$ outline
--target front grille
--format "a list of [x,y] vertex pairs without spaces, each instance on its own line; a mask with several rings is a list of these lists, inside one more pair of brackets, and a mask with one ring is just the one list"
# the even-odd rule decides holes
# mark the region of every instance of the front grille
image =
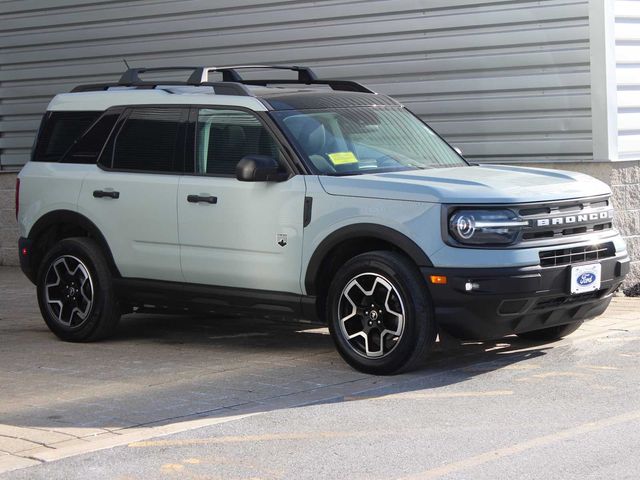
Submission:
[[598,260],[615,256],[615,247],[611,241],[606,243],[569,248],[565,248],[543,251],[539,252],[540,264],[543,267],[550,267]]
[[585,235],[606,230],[612,229],[613,210],[610,204],[610,199],[602,197],[591,198],[568,201],[553,202],[545,204],[538,204],[522,205],[516,209],[519,217],[530,222],[530,226],[523,231],[522,242],[531,242]]

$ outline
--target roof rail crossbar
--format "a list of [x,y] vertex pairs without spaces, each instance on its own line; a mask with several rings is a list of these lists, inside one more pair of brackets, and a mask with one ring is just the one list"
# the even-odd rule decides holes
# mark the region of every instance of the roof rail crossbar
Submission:
[[[194,86],[194,84],[189,82],[172,81],[168,82],[144,82],[140,81],[132,84],[114,83],[98,84],[78,85],[70,91],[74,93],[80,92],[103,91],[113,87],[132,87],[136,89],[155,89],[159,87],[166,90],[167,87],[178,86]],[[247,88],[244,84],[233,82],[202,82],[196,86],[209,86],[214,88],[214,92],[219,95],[254,96]]]
[[189,70],[195,71],[203,67],[185,66],[172,66],[170,67],[149,67],[151,68],[144,67],[127,69],[122,75],[118,83],[121,85],[131,85],[141,83],[146,83],[140,79],[139,74],[143,73],[154,72],[180,71]]
[[[203,67],[195,69],[188,81],[194,83],[207,81],[209,73],[214,72],[222,73],[223,81],[239,82],[250,85],[286,84],[327,85],[335,90],[369,93],[376,93],[366,87],[354,81],[342,80],[320,80],[310,67],[298,66],[268,65],[241,65],[239,66],[209,67]],[[245,79],[236,71],[244,69],[259,69],[288,70],[297,72],[298,76],[297,80],[287,80],[281,79],[265,80],[261,79],[257,80]]]
[[311,83],[317,79],[316,75],[309,67],[297,66],[269,65],[239,65],[237,66],[207,67],[200,67],[195,69],[188,81],[195,83],[208,81],[208,77],[209,73],[214,72],[222,73],[223,77],[223,81],[229,81],[247,83],[236,70],[257,69],[285,70],[294,71],[298,73],[297,83]]

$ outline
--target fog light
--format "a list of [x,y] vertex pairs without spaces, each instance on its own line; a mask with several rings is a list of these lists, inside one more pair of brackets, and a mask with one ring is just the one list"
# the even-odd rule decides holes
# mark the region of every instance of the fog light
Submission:
[[465,289],[466,291],[470,291],[481,288],[480,287],[479,284],[474,282],[466,282],[465,285]]

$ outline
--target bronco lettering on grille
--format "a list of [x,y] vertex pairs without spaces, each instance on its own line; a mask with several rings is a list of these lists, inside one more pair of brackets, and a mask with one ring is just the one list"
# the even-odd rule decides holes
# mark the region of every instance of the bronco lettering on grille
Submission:
[[613,210],[583,214],[579,214],[566,216],[545,218],[536,220],[536,226],[538,227],[558,225],[575,224],[611,219],[613,218]]

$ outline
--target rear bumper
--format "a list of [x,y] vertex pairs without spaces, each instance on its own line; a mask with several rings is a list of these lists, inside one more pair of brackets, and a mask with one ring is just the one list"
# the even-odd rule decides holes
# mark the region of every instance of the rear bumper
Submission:
[[20,237],[18,241],[18,254],[20,267],[23,272],[31,282],[35,283],[35,274],[31,266],[32,245],[33,241],[28,238]]
[[[435,308],[436,319],[442,328],[457,337],[469,339],[487,339],[559,325],[592,318],[603,313],[609,304],[613,294],[629,271],[629,257],[625,255],[599,260],[602,266],[600,291],[577,295],[569,295],[571,265],[544,267],[536,266],[519,268],[485,269],[445,268],[428,267],[420,268],[427,281],[430,275],[447,275],[447,285],[428,284]],[[465,286],[468,282],[477,284],[479,288],[467,292]]]

